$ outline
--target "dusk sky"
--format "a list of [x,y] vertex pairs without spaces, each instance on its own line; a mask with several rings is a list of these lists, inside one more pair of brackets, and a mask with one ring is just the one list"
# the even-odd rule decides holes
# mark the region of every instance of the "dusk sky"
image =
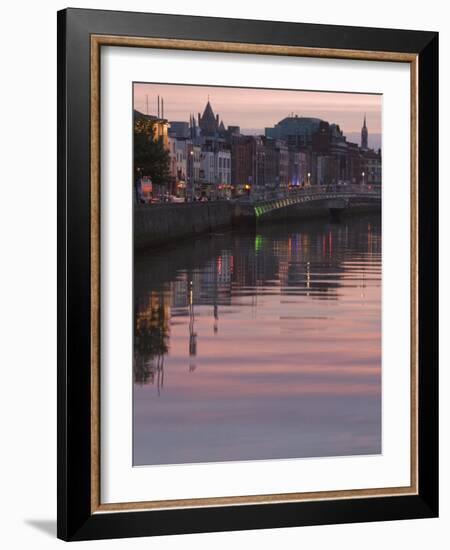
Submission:
[[134,108],[146,114],[148,97],[148,114],[157,114],[157,95],[164,98],[165,118],[174,121],[188,121],[190,113],[197,114],[202,113],[209,97],[214,113],[219,115],[225,126],[232,125],[240,126],[243,133],[263,133],[265,127],[270,127],[293,113],[299,116],[314,117],[339,124],[344,133],[353,140],[357,140],[362,124],[364,115],[366,113],[369,138],[377,138],[373,146],[378,146],[382,125],[382,96],[374,94],[362,94],[335,92],[325,92],[216,87],[185,85],[173,85],[135,83],[134,88]]

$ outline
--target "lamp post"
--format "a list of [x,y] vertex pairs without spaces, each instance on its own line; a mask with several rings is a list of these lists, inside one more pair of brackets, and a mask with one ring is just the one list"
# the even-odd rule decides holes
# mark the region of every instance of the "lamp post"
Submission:
[[190,163],[190,199],[192,202],[194,195],[194,161],[193,154],[194,156],[194,152],[191,148],[189,157]]
[[307,187],[310,187],[311,185],[311,174],[309,171],[307,174]]
[[363,187],[365,183],[364,179],[365,177],[365,173],[363,170],[362,172],[362,185]]

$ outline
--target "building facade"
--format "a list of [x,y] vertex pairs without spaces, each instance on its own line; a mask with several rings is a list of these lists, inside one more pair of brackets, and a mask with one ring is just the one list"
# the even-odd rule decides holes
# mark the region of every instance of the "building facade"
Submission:
[[380,186],[382,182],[382,170],[381,151],[368,150],[363,153],[361,161],[361,172],[363,175],[361,179],[361,183],[369,185]]
[[374,151],[367,146],[369,133],[365,114],[361,131],[361,145],[349,142],[338,124],[311,117],[304,117],[293,114],[281,120],[271,128],[265,128],[265,136],[243,135],[238,125],[225,126],[219,115],[214,113],[209,97],[202,114],[189,116],[189,121],[168,121],[161,117],[134,112],[136,116],[152,122],[153,139],[160,141],[169,153],[170,163],[170,176],[166,190],[172,194],[194,199],[200,197],[217,198],[245,193],[257,196],[268,195],[307,185],[358,184],[381,185],[382,175],[381,151]]
[[238,189],[243,189],[247,186],[252,185],[255,179],[255,169],[257,139],[252,136],[234,135],[231,140],[231,181],[234,187]]

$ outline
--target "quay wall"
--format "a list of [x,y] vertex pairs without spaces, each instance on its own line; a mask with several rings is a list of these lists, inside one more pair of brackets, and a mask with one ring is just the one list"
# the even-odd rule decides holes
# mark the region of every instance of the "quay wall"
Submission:
[[[264,224],[296,219],[324,218],[330,216],[329,201],[314,200],[308,203],[301,203],[270,211],[257,218],[253,206],[245,203],[226,201],[195,203],[177,203],[145,205],[135,205],[134,210],[134,243],[135,249],[158,247],[170,242],[220,229],[249,224]],[[349,201],[348,206],[338,215],[343,216],[350,216],[354,214],[380,210],[381,203],[365,203],[360,200],[355,199]]]
[[212,231],[219,228],[230,227],[233,223],[234,206],[228,201],[217,201],[219,202],[165,204],[141,205],[134,205],[134,245],[137,250],[148,247],[156,247],[171,241]]

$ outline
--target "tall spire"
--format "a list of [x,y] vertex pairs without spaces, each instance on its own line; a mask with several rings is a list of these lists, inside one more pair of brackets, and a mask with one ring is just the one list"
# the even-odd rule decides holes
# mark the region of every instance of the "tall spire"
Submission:
[[191,121],[190,130],[191,138],[194,139],[199,136],[197,136],[196,122],[194,114],[191,114]]
[[365,112],[364,117],[363,126],[361,130],[361,147],[364,151],[368,149],[368,131],[366,123],[366,114]]

